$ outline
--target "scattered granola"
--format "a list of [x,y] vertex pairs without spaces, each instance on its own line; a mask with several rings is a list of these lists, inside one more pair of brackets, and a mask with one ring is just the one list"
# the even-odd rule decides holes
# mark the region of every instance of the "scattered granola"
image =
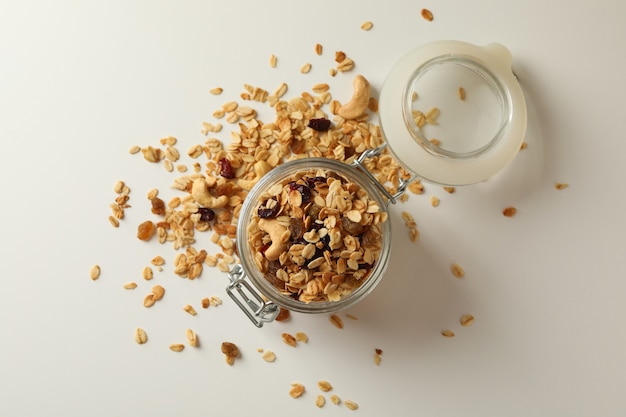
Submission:
[[130,282],[125,284],[124,283],[123,288],[126,289],[131,290],[136,288],[137,286],[138,285],[134,282]]
[[437,197],[433,195],[434,196],[430,196],[430,202],[432,207],[437,207],[439,205],[440,201],[441,200]]
[[289,394],[293,399],[300,397],[305,391],[305,387],[303,384],[297,383],[293,383],[291,388],[289,392]]
[[454,277],[459,278],[463,278],[465,274],[463,267],[456,263],[452,263],[450,269],[451,267],[451,271]]
[[460,100],[464,101],[466,97],[466,92],[464,88],[463,87],[459,87],[458,90],[458,96]]
[[340,329],[343,329],[344,325],[342,320],[339,316],[335,315],[331,315],[329,318],[330,322],[336,327]]
[[404,221],[405,221],[405,225],[408,230],[409,234],[409,237],[412,242],[414,242],[418,239],[419,235],[419,232],[417,228],[416,223],[412,215],[405,211],[401,214]]
[[295,347],[297,346],[297,342],[296,338],[292,335],[288,333],[283,333],[282,335],[282,339],[284,343],[290,346]]
[[445,337],[446,337],[450,338],[455,336],[454,332],[450,330],[444,330],[440,333]]
[[184,311],[193,316],[196,316],[197,314],[197,313],[193,306],[192,306],[188,304],[183,307],[183,309]]
[[90,277],[92,280],[96,280],[99,279],[101,273],[101,269],[99,265],[93,265],[90,270]]
[[361,28],[362,30],[367,31],[371,30],[373,28],[373,24],[371,21],[367,21],[362,23]]
[[324,406],[326,402],[325,397],[322,395],[320,394],[316,396],[315,405],[319,408],[325,407]]
[[434,17],[431,11],[427,9],[423,8],[422,10],[421,8],[421,15],[425,20],[429,21],[433,21]]
[[184,350],[185,346],[184,344],[176,343],[174,344],[172,344],[169,346],[170,350],[174,351],[175,352],[181,352]]
[[506,217],[514,217],[517,213],[517,209],[514,207],[510,206],[503,209],[502,214]]
[[188,344],[193,347],[198,347],[199,343],[197,335],[193,330],[187,328],[186,332],[186,336]]
[[306,333],[302,332],[297,332],[295,336],[296,341],[306,343],[308,342],[308,337]]
[[353,411],[358,409],[358,405],[356,402],[349,400],[344,400],[344,404],[348,409],[353,410]]
[[556,183],[555,184],[555,189],[558,190],[563,190],[569,187],[569,184],[565,183],[562,183],[558,182]]
[[234,360],[240,355],[240,352],[238,348],[234,343],[230,342],[223,342],[221,345],[221,350],[224,355],[225,355],[226,363],[230,365],[234,364]]
[[331,384],[328,381],[324,380],[319,380],[317,384],[319,389],[324,392],[328,392],[332,390],[333,388]]
[[269,350],[267,351],[265,351],[262,356],[263,360],[270,363],[275,361],[276,360],[276,356],[275,353]]
[[137,344],[144,344],[146,343],[148,339],[147,334],[144,329],[140,328],[135,329],[135,334],[134,338]]
[[335,405],[339,405],[341,402],[341,401],[340,397],[335,394],[332,394],[330,398],[332,403]]
[[460,319],[460,324],[465,327],[469,327],[470,326],[474,323],[475,319],[473,315],[469,314],[464,314]]

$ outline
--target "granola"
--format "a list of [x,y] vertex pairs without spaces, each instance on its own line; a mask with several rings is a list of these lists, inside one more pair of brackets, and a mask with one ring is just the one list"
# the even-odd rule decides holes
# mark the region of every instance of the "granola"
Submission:
[[387,220],[387,215],[361,187],[337,173],[323,169],[312,169],[294,175],[272,186],[262,195],[248,227],[250,245],[256,265],[270,283],[282,294],[306,303],[318,301],[338,301],[351,293],[367,279],[382,250],[382,235],[381,224]]

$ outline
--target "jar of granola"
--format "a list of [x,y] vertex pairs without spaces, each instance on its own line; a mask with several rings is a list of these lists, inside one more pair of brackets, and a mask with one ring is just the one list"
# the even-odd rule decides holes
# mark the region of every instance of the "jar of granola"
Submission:
[[388,219],[388,203],[391,196],[363,167],[363,160],[372,154],[366,151],[352,165],[325,158],[305,158],[282,164],[260,179],[248,195],[241,210],[237,232],[238,251],[241,262],[230,273],[231,284],[227,291],[258,327],[274,319],[280,307],[293,311],[309,313],[335,312],[349,307],[369,294],[380,281],[387,267],[391,245],[391,223]]
[[[241,262],[229,274],[230,283],[227,292],[258,328],[274,319],[280,308],[305,313],[327,313],[342,310],[360,301],[374,289],[383,276],[390,258],[391,238],[388,204],[396,201],[410,182],[417,178],[447,185],[465,185],[485,180],[505,167],[519,149],[525,133],[526,109],[522,91],[511,69],[511,54],[499,44],[480,47],[461,42],[446,41],[429,44],[415,50],[399,61],[387,78],[380,95],[379,106],[380,121],[386,142],[363,150],[348,163],[326,158],[297,159],[278,166],[258,180],[247,196],[239,215],[237,231],[237,249]],[[344,119],[359,118],[369,99],[369,85],[363,77],[356,77],[354,97],[345,105]],[[390,189],[367,168],[369,159],[383,156],[389,158],[394,155],[401,174],[386,174],[396,185]]]

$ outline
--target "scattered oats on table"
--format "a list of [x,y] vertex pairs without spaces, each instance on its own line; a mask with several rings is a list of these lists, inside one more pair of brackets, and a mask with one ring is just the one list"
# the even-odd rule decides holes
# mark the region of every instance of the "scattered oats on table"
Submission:
[[336,327],[340,329],[343,329],[344,325],[342,320],[339,316],[332,314],[329,318],[330,322]]
[[135,334],[134,338],[137,344],[144,344],[146,343],[148,339],[147,334],[144,329],[140,328],[135,329]]
[[361,28],[362,30],[367,31],[371,30],[373,27],[373,23],[370,21],[366,21],[362,23]]
[[181,352],[184,350],[185,346],[184,344],[178,343],[174,343],[176,344],[172,344],[169,346],[170,350],[174,351],[175,352]]
[[298,398],[303,395],[305,391],[305,387],[303,384],[297,383],[293,383],[291,388],[289,392],[289,394],[293,399]]
[[353,411],[358,409],[358,405],[356,402],[349,400],[344,400],[344,404],[348,409],[353,410]]
[[473,315],[469,314],[464,314],[460,319],[460,324],[465,327],[469,327],[470,326],[474,323],[475,319]]
[[292,335],[288,333],[283,333],[282,335],[282,339],[284,343],[290,346],[295,347],[297,346],[297,342],[296,338]]
[[433,13],[428,9],[423,8],[422,10],[421,8],[421,15],[425,20],[429,21],[433,21],[434,19]]
[[444,330],[441,332],[442,336],[450,338],[455,336],[454,332],[450,330]]
[[93,265],[90,270],[90,277],[92,280],[96,280],[99,279],[101,273],[101,269],[99,265]]
[[559,182],[555,183],[555,189],[558,190],[563,190],[569,187],[569,184],[565,183],[564,183]]
[[328,381],[324,380],[319,380],[317,384],[319,389],[324,392],[328,392],[332,390],[333,388],[331,384]]
[[276,356],[274,352],[269,350],[263,353],[262,357],[265,362],[273,363],[276,359]]
[[459,278],[463,278],[465,274],[463,267],[456,263],[452,263],[454,264],[451,264],[451,271],[454,277]]
[[502,214],[506,217],[513,217],[517,214],[517,210],[515,207],[511,206],[510,206],[503,209]]

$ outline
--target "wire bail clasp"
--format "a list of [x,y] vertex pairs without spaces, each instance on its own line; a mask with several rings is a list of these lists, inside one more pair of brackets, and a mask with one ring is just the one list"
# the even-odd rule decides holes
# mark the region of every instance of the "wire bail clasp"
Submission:
[[265,301],[245,278],[246,276],[242,266],[236,264],[228,274],[230,283],[226,289],[228,294],[255,325],[257,327],[261,328],[264,323],[273,321],[276,317],[279,311],[279,306],[270,301]]

